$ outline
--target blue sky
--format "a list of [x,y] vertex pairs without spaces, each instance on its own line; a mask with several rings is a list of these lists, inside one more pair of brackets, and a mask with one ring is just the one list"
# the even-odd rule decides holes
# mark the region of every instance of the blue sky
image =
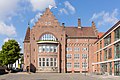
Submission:
[[[106,31],[111,27],[119,20],[120,20],[120,8],[119,6],[120,0],[0,0],[0,50],[5,41],[6,41],[9,39],[14,39],[18,41],[22,49],[23,47],[23,42],[25,35],[27,27],[28,22],[30,22],[30,26],[32,29],[32,27],[38,19],[42,15],[45,10],[45,9],[49,7],[60,23],[62,23],[64,22],[66,26],[77,26],[77,19],[80,18],[81,18],[82,26],[91,26],[91,22],[94,21],[99,32],[104,32]],[[23,50],[22,51],[23,53]]]

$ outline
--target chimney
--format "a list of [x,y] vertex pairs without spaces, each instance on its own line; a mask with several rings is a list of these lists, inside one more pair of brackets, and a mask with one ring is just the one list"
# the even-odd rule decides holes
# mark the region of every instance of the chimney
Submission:
[[81,20],[82,19],[78,18],[78,28],[81,28]]
[[92,21],[92,27],[96,28],[94,21]]
[[64,27],[65,23],[62,23],[62,27]]

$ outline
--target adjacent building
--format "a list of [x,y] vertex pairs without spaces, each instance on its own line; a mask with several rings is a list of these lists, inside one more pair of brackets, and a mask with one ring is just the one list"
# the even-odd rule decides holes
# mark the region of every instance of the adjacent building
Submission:
[[101,37],[95,42],[94,49],[95,49],[94,56],[94,63],[92,63],[93,67],[93,72],[96,72],[104,74],[106,73],[110,75],[120,75],[120,21],[119,21],[111,28]]
[[23,69],[23,53],[20,53],[20,58],[17,60],[16,61],[13,65],[12,63],[12,68],[17,69],[18,68],[19,69]]
[[92,21],[92,25],[88,27],[83,27],[81,24],[81,22],[79,18],[78,21],[78,26],[65,26],[63,22],[61,26],[60,24],[48,7],[46,10],[40,18],[30,30],[29,24],[27,29],[26,34],[24,41],[24,70],[26,70],[29,66],[31,71],[44,72],[48,72],[67,73],[80,73],[89,72],[93,72],[92,66],[94,50],[93,51],[94,44],[98,37],[98,32],[96,29],[95,23],[93,22]]

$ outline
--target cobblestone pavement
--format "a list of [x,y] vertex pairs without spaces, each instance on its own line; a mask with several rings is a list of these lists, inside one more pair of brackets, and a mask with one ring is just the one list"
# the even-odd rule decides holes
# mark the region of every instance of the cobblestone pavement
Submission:
[[107,76],[93,75],[86,75],[86,76],[83,74],[79,74],[65,73],[34,73],[30,74],[26,73],[8,73],[10,74],[0,75],[0,80],[120,80],[120,77]]

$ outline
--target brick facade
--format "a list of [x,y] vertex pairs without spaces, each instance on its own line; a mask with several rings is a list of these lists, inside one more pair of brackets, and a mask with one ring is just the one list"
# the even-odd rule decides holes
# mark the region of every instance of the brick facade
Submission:
[[102,36],[96,41],[94,46],[96,47],[94,53],[94,62],[92,63],[93,65],[93,71],[101,74],[116,75],[120,75],[120,70],[119,72],[120,66],[119,68],[120,62],[120,21],[119,21],[111,28]]
[[[97,31],[94,22],[92,22],[92,26],[90,27],[82,27],[81,24],[80,19],[78,19],[78,25],[77,27],[73,26],[74,27],[64,26],[64,24],[60,25],[58,21],[50,10],[49,11],[48,7],[36,24],[31,29],[28,27],[24,41],[24,70],[26,70],[26,68],[30,66],[31,71],[44,72],[56,72],[60,73],[73,72],[71,73],[78,72],[92,72],[93,52],[94,54],[93,46],[94,48],[94,43],[97,39],[98,32]],[[43,40],[44,36],[43,38],[44,34],[47,38],[45,36],[45,40]],[[56,38],[54,40],[50,39],[52,38]],[[46,50],[47,52],[44,51]],[[41,50],[42,48],[42,52]]]

